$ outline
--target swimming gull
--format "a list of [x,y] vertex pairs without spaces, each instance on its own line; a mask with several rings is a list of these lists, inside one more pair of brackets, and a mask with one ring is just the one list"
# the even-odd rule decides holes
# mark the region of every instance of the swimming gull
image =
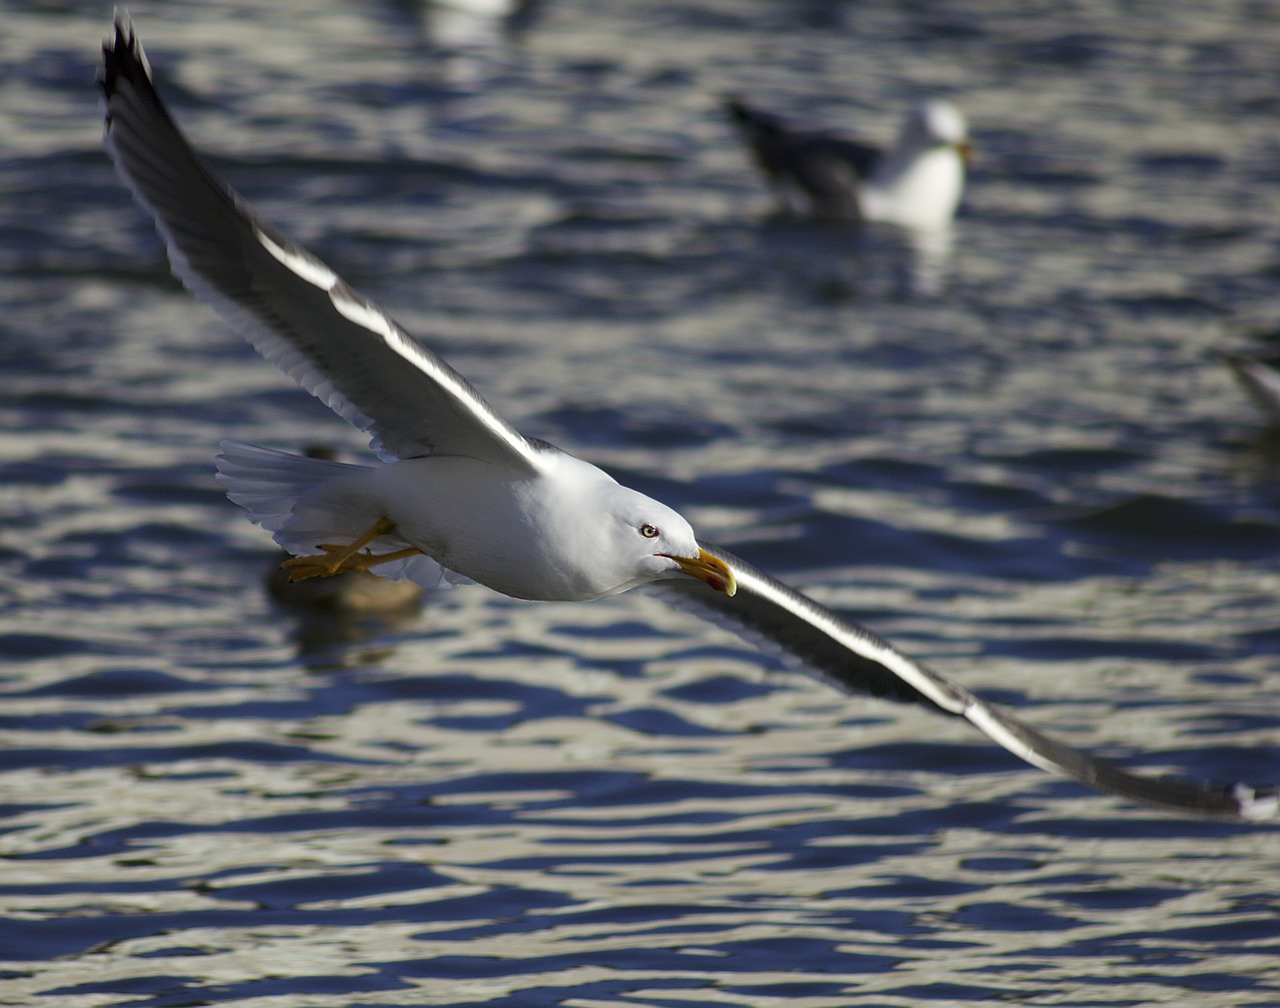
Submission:
[[750,107],[738,98],[728,98],[724,107],[787,212],[822,219],[860,220],[892,224],[917,231],[937,231],[949,228],[961,197],[970,152],[966,120],[952,103],[939,99],[926,102],[910,110],[894,147],[885,150],[834,134],[796,131],[775,115]]
[[966,719],[1021,759],[1106,792],[1180,812],[1249,820],[1273,818],[1280,809],[1277,789],[1138,776],[1058,742],[899,652],[880,638],[766,575],[727,551],[699,543],[688,523],[668,507],[616,482],[601,470],[548,444],[519,435],[449,364],[415,342],[378,306],[349,287],[330,268],[261,219],[246,202],[223,183],[186,141],[153,86],[143,52],[130,26],[118,19],[99,81],[106,98],[106,147],[137,200],[154,219],[177,277],[286,373],[369,436],[382,465],[357,466],[225,442],[218,464],[227,493],[296,555],[291,568],[298,578],[373,567],[423,583],[471,579],[511,596],[533,599],[594,599],[646,584],[680,607],[701,613],[780,653],[843,691],[914,703]]

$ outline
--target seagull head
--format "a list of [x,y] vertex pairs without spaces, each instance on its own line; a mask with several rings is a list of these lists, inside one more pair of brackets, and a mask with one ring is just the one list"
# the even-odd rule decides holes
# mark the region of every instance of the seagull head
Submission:
[[[486,484],[482,492],[468,492],[468,500],[485,502],[513,494],[511,509],[484,522],[482,536],[475,535],[475,507],[466,510],[452,538],[469,542],[474,551],[472,558],[440,557],[442,563],[456,570],[470,559],[471,569],[459,571],[507,594],[525,598],[584,600],[617,594],[636,587],[671,578],[695,578],[715,590],[732,596],[737,585],[728,563],[700,545],[688,521],[672,508],[619,482],[599,468],[547,444],[540,456],[541,472],[536,478]],[[490,479],[490,465],[464,467],[472,478]]]
[[689,522],[672,508],[629,488],[618,485],[610,515],[611,539],[618,551],[616,555],[621,563],[632,566],[639,574],[625,582],[619,590],[641,584],[673,577],[691,577],[704,582],[713,589],[731,596],[736,592],[736,583],[733,573],[724,561],[700,545]]
[[904,125],[903,145],[911,145],[921,149],[937,147],[952,147],[967,165],[971,163],[972,155],[966,120],[960,111],[950,102],[938,98],[916,106]]

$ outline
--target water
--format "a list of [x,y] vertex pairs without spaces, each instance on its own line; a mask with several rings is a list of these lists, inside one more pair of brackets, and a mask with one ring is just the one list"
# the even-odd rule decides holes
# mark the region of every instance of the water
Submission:
[[[686,512],[700,530],[1048,730],[1136,767],[1217,779],[1280,780],[1277,453],[1215,353],[1275,354],[1280,302],[1279,18],[1268,4],[805,4],[742,0],[602,5],[548,0],[519,33],[471,23],[442,50],[412,7],[206,2],[130,5],[164,89],[188,131],[245,194],[443,353],[522,429],[577,450]],[[1274,1005],[1280,1002],[1280,835],[1275,828],[1185,821],[1118,803],[1027,768],[963,726],[879,702],[850,700],[778,670],[750,648],[639,595],[582,605],[524,605],[469,588],[430,600],[417,615],[373,621],[298,616],[262,590],[272,548],[218,493],[208,460],[223,436],[293,449],[319,440],[358,454],[361,440],[279,375],[167,278],[154,237],[103,158],[92,67],[110,15],[101,5],[9,4],[0,38],[0,286],[1,738],[0,1003],[89,1006],[738,1005]],[[943,297],[904,294],[902,252],[889,234],[856,251],[844,235],[769,220],[769,200],[716,106],[730,90],[798,120],[890,138],[907,103],[931,94],[953,98],[969,115],[979,152]]]

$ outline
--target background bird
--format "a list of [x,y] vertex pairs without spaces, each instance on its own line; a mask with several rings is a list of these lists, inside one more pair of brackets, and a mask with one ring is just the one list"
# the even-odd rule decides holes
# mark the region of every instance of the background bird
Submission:
[[964,188],[965,170],[971,159],[966,120],[954,105],[939,98],[912,108],[893,147],[884,149],[827,132],[797,131],[773,114],[753,108],[738,98],[729,98],[725,104],[728,115],[741,134],[786,212],[814,218],[880,222],[918,230],[944,230],[953,220]]

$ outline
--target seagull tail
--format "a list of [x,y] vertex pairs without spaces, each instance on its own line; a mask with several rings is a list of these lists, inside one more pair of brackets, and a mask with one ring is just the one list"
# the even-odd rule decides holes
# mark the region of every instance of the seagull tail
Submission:
[[[215,461],[218,479],[229,499],[246,510],[251,521],[269,530],[278,544],[294,555],[313,553],[320,544],[350,542],[363,533],[379,515],[371,511],[365,515],[354,512],[340,490],[330,493],[327,489],[343,476],[371,468],[339,462],[314,454],[300,455],[232,441],[223,441]],[[429,589],[466,580],[422,554],[375,567],[376,573],[391,580],[407,579]],[[411,545],[392,534],[377,539],[375,552],[402,549]]]
[[[215,461],[218,471],[217,478],[231,500],[246,510],[251,521],[280,536],[297,517],[296,510],[301,498],[342,474],[365,468],[311,455],[306,456],[225,440]],[[330,536],[341,536],[337,529],[329,529]]]

